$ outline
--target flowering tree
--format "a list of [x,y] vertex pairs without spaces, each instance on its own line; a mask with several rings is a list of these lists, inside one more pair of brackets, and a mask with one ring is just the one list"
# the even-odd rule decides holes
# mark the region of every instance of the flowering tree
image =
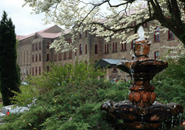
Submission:
[[180,44],[179,44],[176,46],[163,46],[160,48],[167,49],[168,50],[168,54],[162,57],[167,60],[169,59],[170,61],[171,59],[176,62],[177,61],[181,58],[183,58],[185,55],[185,51],[184,44],[182,43]]
[[[119,0],[119,3],[115,4],[113,0],[98,0],[91,2],[88,0],[30,0],[26,0],[24,5],[29,4],[33,9],[34,13],[40,13],[45,12],[45,19],[46,23],[53,22],[59,25],[66,26],[62,33],[61,39],[58,41],[54,41],[50,47],[51,48],[55,48],[56,51],[60,50],[67,51],[70,49],[75,49],[74,45],[76,37],[78,36],[80,32],[89,30],[91,34],[95,34],[98,36],[104,37],[106,41],[110,41],[110,38],[116,38],[121,39],[122,43],[129,43],[137,38],[138,38],[138,34],[131,32],[137,32],[138,28],[145,23],[151,22],[150,27],[150,33],[154,32],[157,26],[161,26],[165,27],[159,30],[164,31],[171,30],[182,43],[185,44],[185,27],[184,23],[185,17],[185,13],[184,9],[185,0],[141,0],[143,1],[135,0]],[[72,40],[72,44],[67,43],[64,37],[66,29],[71,29],[69,33]],[[101,10],[102,6],[107,7],[105,12]],[[145,37],[149,37],[146,34]]]

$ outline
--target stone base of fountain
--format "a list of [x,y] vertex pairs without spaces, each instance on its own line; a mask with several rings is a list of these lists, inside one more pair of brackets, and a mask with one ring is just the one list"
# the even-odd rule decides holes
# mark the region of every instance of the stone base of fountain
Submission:
[[105,110],[106,111],[112,116],[116,119],[120,119],[123,120],[123,127],[127,128],[129,130],[155,130],[161,126],[163,122],[164,122],[169,118],[173,117],[174,122],[173,125],[178,125],[179,121],[179,113],[183,113],[183,108],[182,106],[175,103],[172,103],[165,105],[156,101],[150,106],[143,108],[134,106],[131,101],[127,100],[127,101],[118,102],[118,103],[111,101],[104,102],[101,107],[101,110]]

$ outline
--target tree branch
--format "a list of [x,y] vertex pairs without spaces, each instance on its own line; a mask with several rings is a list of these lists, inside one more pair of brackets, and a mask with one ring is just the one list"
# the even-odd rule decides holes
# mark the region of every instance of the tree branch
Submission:
[[[161,17],[162,19],[163,15],[162,12],[159,6],[158,2],[156,3],[156,0],[155,0],[155,3],[154,2],[153,0],[150,0],[151,5],[151,3],[155,14],[157,14],[157,16],[156,17]],[[156,4],[155,4],[156,3]],[[157,5],[156,5],[157,4]]]
[[103,24],[98,22],[95,22],[89,23],[93,25],[94,24],[100,25],[100,26],[105,28],[106,29],[110,31],[113,31],[114,33],[124,30],[131,28],[133,28],[136,34],[138,28],[145,23],[146,23],[155,19],[156,18],[152,16],[152,17],[149,18],[140,23],[135,26],[128,26],[124,28],[116,29],[112,29],[108,27]]
[[117,7],[130,3],[134,2],[136,0],[127,0],[127,2],[116,5],[111,5],[110,1],[107,1],[110,7]]
[[151,18],[151,8],[148,0],[147,3],[149,10],[149,15]]
[[181,17],[181,13],[177,4],[177,1],[175,0],[171,0],[172,5],[171,3],[172,7],[172,8],[175,20],[176,25],[182,25]]

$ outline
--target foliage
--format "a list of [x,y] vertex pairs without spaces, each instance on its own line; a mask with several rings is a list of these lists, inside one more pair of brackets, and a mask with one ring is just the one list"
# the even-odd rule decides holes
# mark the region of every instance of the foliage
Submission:
[[113,130],[119,122],[113,122],[111,117],[106,113],[100,110],[100,107],[103,102],[109,100],[121,101],[126,99],[128,93],[128,89],[129,83],[121,82],[117,84],[113,84],[109,82],[105,82],[102,80],[92,79],[90,80],[85,80],[76,84],[70,85],[72,84],[68,83],[64,86],[56,87],[44,94],[37,97],[37,101],[35,106],[30,107],[29,111],[22,114],[11,114],[4,119],[5,122],[9,122],[0,126],[0,129],[5,130],[15,130],[19,129],[24,130],[35,129],[42,130],[40,129],[47,130],[72,130],[70,129],[77,130],[105,130],[105,129],[109,130]]
[[84,60],[83,62],[77,63],[77,61],[75,65],[69,64],[65,64],[64,66],[60,65],[55,65],[51,63],[51,71],[49,72],[44,72],[40,77],[38,81],[38,77],[32,77],[28,79],[28,82],[38,90],[39,90],[40,94],[45,93],[53,89],[54,88],[61,86],[63,86],[67,83],[72,86],[73,84],[77,84],[86,80],[88,81],[88,80],[96,78],[99,76],[105,75],[105,73],[100,69],[95,69],[93,65],[89,62],[86,63]]
[[16,41],[15,28],[10,18],[9,20],[5,11],[4,12],[2,18],[2,19],[0,22],[0,62],[0,78],[1,90],[3,101],[3,105],[10,105],[11,103],[11,102],[10,98],[14,96],[15,94],[11,92],[13,90],[17,92],[19,92],[20,80],[20,71],[18,66],[16,63],[17,54],[16,53]]
[[162,72],[158,74],[155,78],[157,80],[163,79],[165,77],[171,78],[175,80],[177,80],[182,84],[180,85],[185,86],[185,66],[184,68],[185,60],[185,55],[181,55],[181,56],[175,59],[172,58],[164,59],[167,60],[168,64],[169,64],[167,69],[166,69]]
[[[156,88],[155,91],[157,95],[157,100],[163,103],[175,102],[176,103],[181,104],[185,109],[185,90],[184,67],[185,59],[184,55],[183,57],[181,56],[177,61],[173,59],[168,59],[169,66],[168,67],[168,68],[158,74],[153,78],[152,83],[155,87]],[[185,113],[183,113],[183,118],[185,121]]]
[[168,53],[161,58],[167,60],[168,60],[169,64],[170,63],[174,61],[178,61],[180,59],[178,58],[183,58],[185,54],[185,49],[183,44],[181,44],[183,43],[179,44],[176,46],[163,46],[160,48],[168,49]]
[[[177,37],[180,40],[184,43],[184,39],[185,33],[184,26],[185,14],[184,10],[185,0],[125,0],[120,0],[115,2],[115,0],[101,0],[96,1],[90,0],[64,0],[44,0],[46,1],[38,0],[26,0],[24,5],[29,4],[30,8],[31,6],[36,14],[45,12],[45,19],[46,23],[54,22],[55,23],[62,26],[65,26],[65,29],[71,29],[70,33],[72,40],[72,44],[68,43],[63,36],[67,33],[63,29],[62,35],[60,40],[54,41],[50,48],[56,48],[56,52],[63,48],[63,51],[67,51],[70,49],[75,49],[74,45],[77,38],[82,31],[89,31],[97,36],[104,37],[107,42],[114,38],[120,39],[120,41],[124,41],[121,43],[129,43],[138,38],[138,35],[133,33],[133,31],[136,32],[140,26],[141,26],[145,23],[150,23],[148,29],[148,33],[150,34],[155,32],[157,26],[162,31],[167,32],[165,31],[171,30]],[[149,38],[149,35],[144,34]],[[100,9],[105,8],[107,9]]]
[[34,86],[30,85],[21,85],[20,87],[21,93],[14,91],[11,92],[15,93],[16,96],[15,96],[11,98],[12,104],[17,104],[19,106],[25,106],[29,107],[29,104],[32,104],[35,99],[39,94],[39,92]]

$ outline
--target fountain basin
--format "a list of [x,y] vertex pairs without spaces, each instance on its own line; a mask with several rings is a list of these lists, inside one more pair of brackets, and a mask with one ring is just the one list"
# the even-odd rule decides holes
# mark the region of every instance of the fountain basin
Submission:
[[[172,117],[173,115],[174,121],[174,125],[177,125],[178,115],[179,113],[183,113],[183,108],[182,106],[175,103],[172,103],[165,105],[161,103],[157,102],[155,102],[150,106],[143,108],[134,106],[131,101],[127,100],[128,101],[124,101],[116,103],[112,101],[110,101],[104,102],[101,106],[101,110],[105,110],[106,111],[112,116],[116,119],[120,119],[124,121],[123,122],[122,125],[129,130],[146,130],[150,129],[151,130],[155,130],[159,127],[161,126],[162,122],[166,121],[166,119]],[[176,119],[176,124],[175,122]]]
[[142,73],[140,72],[145,73],[157,73],[168,67],[168,63],[164,61],[152,59],[147,59],[143,60],[139,60],[133,61],[123,60],[117,63],[117,68],[118,68],[128,73]]

